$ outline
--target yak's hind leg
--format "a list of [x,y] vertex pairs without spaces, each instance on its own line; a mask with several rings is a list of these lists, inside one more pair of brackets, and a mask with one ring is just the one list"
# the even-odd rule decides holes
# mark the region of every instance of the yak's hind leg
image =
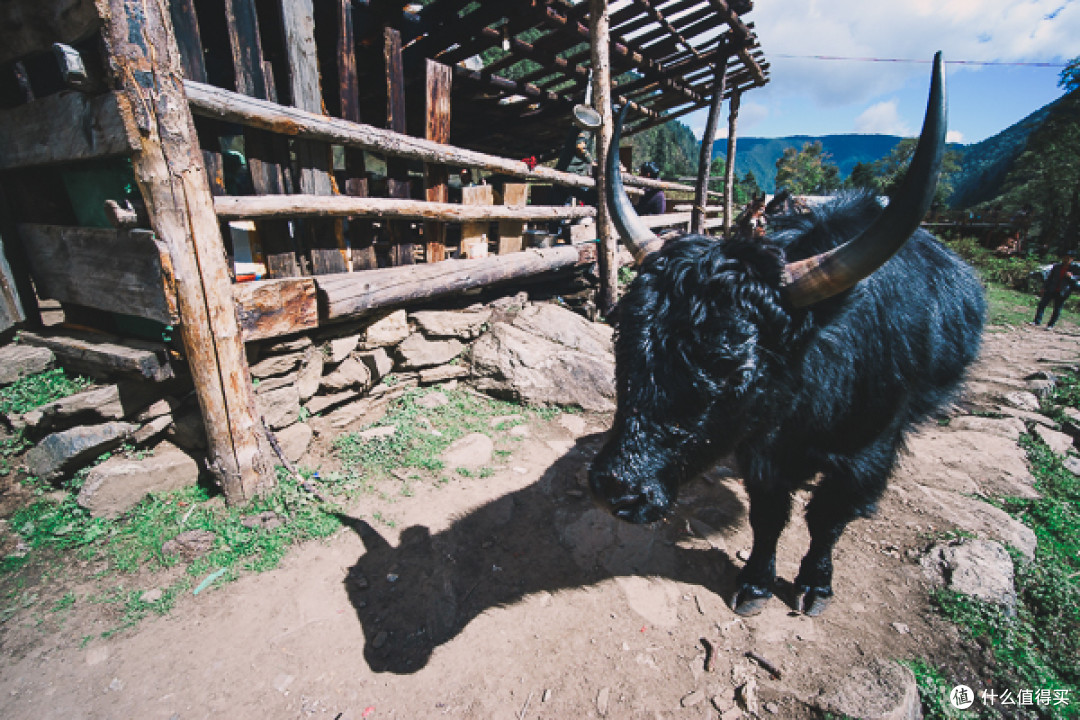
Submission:
[[765,604],[773,595],[772,589],[775,583],[775,557],[778,540],[789,519],[791,495],[787,490],[777,488],[761,489],[759,484],[747,482],[750,505],[749,518],[753,534],[753,545],[750,556],[737,578],[736,589],[730,605],[736,613],[746,616],[756,614],[762,610]]
[[872,515],[885,488],[896,454],[891,448],[866,455],[840,469],[835,468],[826,472],[806,509],[806,520],[811,539],[809,549],[802,562],[795,583],[799,597],[797,601],[801,611],[810,616],[819,615],[827,606],[833,594],[832,585],[833,568],[832,551],[847,525],[854,519]]

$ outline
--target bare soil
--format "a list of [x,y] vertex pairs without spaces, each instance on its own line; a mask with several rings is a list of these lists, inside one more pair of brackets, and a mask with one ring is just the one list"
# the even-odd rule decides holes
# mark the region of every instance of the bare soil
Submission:
[[[459,478],[447,485],[415,485],[412,497],[368,495],[342,517],[347,528],[328,540],[293,550],[278,569],[180,599],[174,611],[102,640],[100,632],[115,623],[106,605],[80,601],[57,613],[16,612],[0,625],[0,717],[11,719],[90,718],[283,718],[714,718],[743,716],[734,689],[754,679],[760,717],[813,718],[846,681],[879,660],[927,659],[976,688],[987,665],[983,650],[933,613],[928,600],[930,589],[917,558],[955,522],[919,502],[920,457],[908,457],[873,519],[856,522],[842,538],[836,556],[835,601],[822,617],[808,618],[793,611],[783,590],[759,616],[740,619],[724,604],[750,545],[746,498],[738,478],[721,466],[685,489],[675,516],[650,528],[621,524],[594,508],[583,485],[584,473],[611,418],[589,415],[530,423],[528,435],[488,478]],[[1026,327],[987,335],[983,360],[973,373],[974,401],[1023,385],[1025,375],[1080,359],[1080,337],[1073,326],[1056,332]],[[798,507],[781,541],[777,572],[790,582],[808,540]],[[100,568],[75,563],[55,569],[67,580],[49,584],[83,597],[85,579]],[[128,579],[132,588],[155,588],[161,579],[148,576]],[[717,649],[708,671],[704,638]],[[765,658],[779,673],[773,674],[746,653]],[[329,458],[310,457],[305,465],[333,464]]]

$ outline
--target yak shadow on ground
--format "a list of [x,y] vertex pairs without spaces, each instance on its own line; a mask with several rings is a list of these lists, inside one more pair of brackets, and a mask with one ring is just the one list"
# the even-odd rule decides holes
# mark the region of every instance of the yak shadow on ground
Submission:
[[586,491],[583,498],[577,478],[595,451],[599,436],[584,437],[530,486],[495,499],[455,520],[446,530],[432,535],[428,527],[416,525],[402,530],[398,546],[391,546],[369,523],[344,515],[338,517],[362,538],[366,550],[343,580],[365,633],[365,659],[374,672],[413,673],[424,667],[437,647],[455,638],[472,620],[490,608],[511,605],[532,594],[589,586],[610,578],[634,575],[654,576],[702,586],[725,597],[733,591],[736,567],[728,556],[692,534],[690,526],[724,532],[742,521],[746,509],[736,493],[722,483],[698,482],[687,488],[695,496],[667,521],[649,526],[636,526],[618,521],[593,505]]

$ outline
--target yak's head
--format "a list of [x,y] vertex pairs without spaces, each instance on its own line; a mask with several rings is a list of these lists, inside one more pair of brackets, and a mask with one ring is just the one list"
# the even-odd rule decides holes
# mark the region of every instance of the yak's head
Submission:
[[[934,195],[947,127],[940,53],[935,59],[928,109],[920,140],[906,177],[884,212],[866,230],[827,252],[787,263],[780,248],[771,242],[719,241],[693,234],[662,242],[638,217],[624,190],[615,152],[609,153],[607,202],[618,231],[639,265],[639,274],[618,305],[616,348],[618,408],[610,437],[590,469],[590,485],[595,497],[620,518],[634,522],[650,522],[661,518],[676,499],[679,486],[732,449],[746,434],[770,432],[765,423],[791,392],[790,358],[809,321],[809,308],[846,291],[890,259],[917,228]],[[612,147],[617,147],[626,108],[616,126]]]

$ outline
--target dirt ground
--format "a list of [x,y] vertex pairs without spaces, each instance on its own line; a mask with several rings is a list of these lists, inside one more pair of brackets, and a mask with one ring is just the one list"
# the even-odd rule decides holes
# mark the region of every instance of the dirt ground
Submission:
[[[62,625],[16,616],[0,626],[0,717],[11,719],[384,718],[730,718],[744,715],[732,696],[752,678],[760,717],[812,718],[854,678],[873,678],[877,660],[929,659],[977,688],[986,659],[981,649],[931,612],[919,555],[954,524],[919,501],[920,457],[908,457],[874,519],[856,522],[842,538],[836,556],[836,599],[823,616],[812,619],[795,613],[780,595],[757,617],[739,618],[724,604],[751,543],[740,480],[721,467],[685,489],[676,516],[651,528],[620,524],[593,506],[583,487],[584,473],[610,418],[577,415],[530,423],[527,440],[487,478],[458,479],[446,486],[415,486],[413,497],[365,498],[344,517],[347,528],[330,539],[297,548],[278,569],[182,599],[170,616],[150,619],[107,640],[96,639],[109,620],[98,606],[75,605]],[[973,374],[974,400],[1024,385],[1025,375],[1080,359],[1080,333],[1027,327],[987,335],[983,360]],[[793,521],[781,540],[778,575],[790,582],[808,542],[797,499]],[[706,671],[704,638],[716,647],[715,667]],[[72,568],[70,589],[78,591],[80,575],[95,568]],[[779,678],[746,655],[751,651],[778,669]]]

